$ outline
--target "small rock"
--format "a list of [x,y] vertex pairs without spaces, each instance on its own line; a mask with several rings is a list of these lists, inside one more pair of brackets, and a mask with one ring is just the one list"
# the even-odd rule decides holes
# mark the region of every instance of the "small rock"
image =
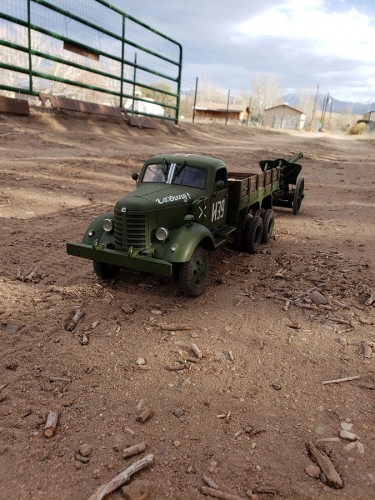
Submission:
[[157,309],[153,309],[149,312],[151,312],[151,314],[156,315],[161,315],[164,313],[161,310]]
[[75,456],[75,459],[80,462],[84,464],[85,464],[89,463],[90,459],[89,457],[85,457],[81,455],[78,452]]
[[181,442],[177,440],[175,440],[174,443],[173,443],[176,448],[180,447],[181,446]]
[[87,345],[89,342],[89,340],[87,336],[85,335],[83,335],[80,341],[81,345]]
[[136,364],[139,366],[145,365],[146,363],[145,359],[141,357],[139,357],[138,359],[137,357]]
[[357,441],[357,449],[360,454],[364,454],[365,453],[365,449],[363,444],[361,442]]
[[310,297],[313,302],[318,305],[324,305],[328,303],[328,300],[319,292],[315,290],[310,295]]
[[23,327],[23,325],[13,324],[6,324],[5,329],[6,333],[14,334],[19,332]]
[[253,427],[248,425],[247,427],[246,425],[244,429],[245,433],[250,434],[251,434],[252,430],[253,432]]
[[126,500],[146,500],[150,498],[151,490],[151,486],[149,482],[144,480],[134,480],[131,484],[124,486],[121,491],[123,495]]
[[93,473],[93,477],[96,479],[102,478],[101,477],[101,473],[100,469],[94,469]]
[[128,315],[129,315],[133,314],[136,310],[134,306],[124,303],[126,304],[122,304],[120,308],[121,308],[122,312],[123,312]]
[[278,391],[281,390],[282,386],[278,383],[273,383],[272,386],[274,389]]
[[315,434],[318,435],[323,436],[326,432],[326,430],[324,426],[320,425],[318,425],[315,429]]
[[173,410],[173,414],[178,418],[179,418],[184,415],[184,410],[182,409],[176,408],[178,409]]
[[340,437],[343,439],[350,441],[355,441],[357,440],[357,436],[353,433],[343,429],[340,432]]
[[315,479],[319,479],[321,473],[321,469],[316,465],[312,464],[308,466],[307,466],[305,470],[306,473],[311,477]]
[[352,430],[353,424],[351,423],[345,422],[341,422],[341,427],[343,430],[350,431]]
[[347,461],[349,462],[347,463],[353,464],[355,463],[355,459],[352,457],[348,457]]
[[339,341],[340,345],[344,347],[348,345],[347,343],[347,339],[344,337],[340,337]]
[[85,443],[83,444],[81,444],[79,448],[79,454],[84,457],[88,457],[92,452],[92,447],[89,445]]

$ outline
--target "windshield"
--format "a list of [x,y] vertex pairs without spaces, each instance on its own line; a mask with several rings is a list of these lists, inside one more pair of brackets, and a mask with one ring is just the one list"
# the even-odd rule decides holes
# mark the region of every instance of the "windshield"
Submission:
[[185,186],[194,188],[203,189],[205,188],[207,174],[206,170],[198,167],[187,165],[186,163],[182,164],[172,163],[164,163],[162,164],[151,164],[147,166],[143,177],[142,182],[172,184]]

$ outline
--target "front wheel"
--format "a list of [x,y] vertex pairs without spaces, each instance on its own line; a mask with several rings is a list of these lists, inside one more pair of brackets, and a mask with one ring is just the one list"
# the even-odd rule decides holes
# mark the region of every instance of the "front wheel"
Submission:
[[109,280],[115,278],[119,271],[118,267],[113,265],[97,261],[93,261],[93,267],[94,271],[98,277],[105,280]]
[[244,239],[243,243],[245,251],[251,254],[257,253],[260,244],[262,239],[263,229],[263,221],[260,215],[255,215],[254,217],[247,219],[245,226],[244,235]]
[[179,276],[179,283],[181,292],[185,295],[192,297],[196,297],[202,294],[206,286],[208,279],[208,255],[206,250],[202,247],[198,246],[195,250],[190,260],[181,265]]

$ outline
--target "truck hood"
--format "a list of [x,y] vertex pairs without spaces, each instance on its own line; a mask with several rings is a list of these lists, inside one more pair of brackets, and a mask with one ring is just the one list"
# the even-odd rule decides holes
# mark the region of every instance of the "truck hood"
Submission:
[[161,208],[175,207],[183,205],[189,204],[195,199],[203,195],[203,191],[199,189],[183,186],[148,183],[143,183],[138,186],[136,190],[128,194],[120,200],[116,205],[118,207],[124,207],[130,210],[153,210]]

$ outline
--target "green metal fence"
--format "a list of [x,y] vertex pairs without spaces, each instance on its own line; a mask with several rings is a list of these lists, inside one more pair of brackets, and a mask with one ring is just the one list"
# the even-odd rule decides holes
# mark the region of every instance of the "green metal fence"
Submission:
[[125,108],[129,113],[157,117],[178,122],[180,101],[182,59],[182,48],[179,43],[102,0],[54,0],[50,2],[43,0],[0,0],[0,90],[3,94],[18,93],[36,96],[41,92]]

